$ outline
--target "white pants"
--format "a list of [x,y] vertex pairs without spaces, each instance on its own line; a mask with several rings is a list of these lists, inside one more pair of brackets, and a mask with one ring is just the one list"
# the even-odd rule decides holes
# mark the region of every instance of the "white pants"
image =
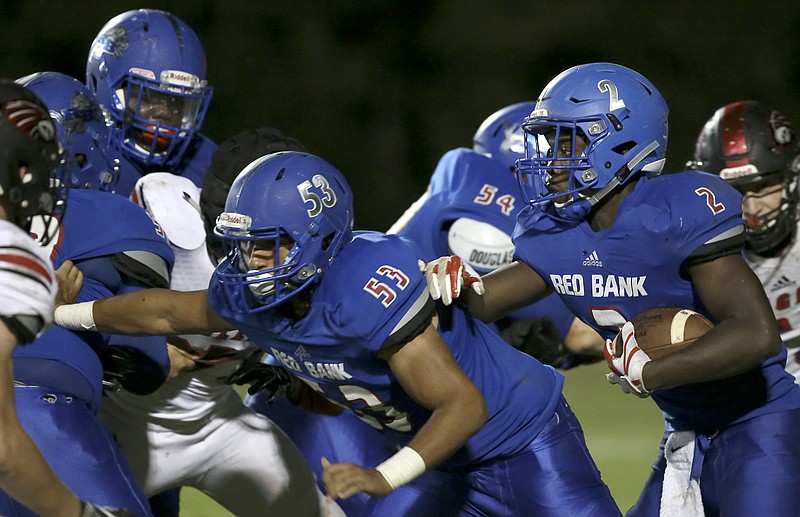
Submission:
[[115,435],[145,493],[150,496],[178,486],[191,486],[205,493],[233,514],[242,517],[272,515],[313,516],[344,516],[336,503],[326,499],[316,486],[314,475],[300,452],[285,434],[268,419],[244,406],[238,394],[232,388],[229,396],[216,400],[214,412],[197,422],[156,419],[160,424],[149,421],[122,401],[129,396],[103,400],[101,418]]

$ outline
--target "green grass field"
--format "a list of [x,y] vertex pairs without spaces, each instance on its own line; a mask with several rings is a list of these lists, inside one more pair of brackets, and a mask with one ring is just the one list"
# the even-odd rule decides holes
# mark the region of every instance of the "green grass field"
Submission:
[[[623,512],[634,503],[649,473],[649,467],[656,455],[663,430],[663,420],[660,412],[650,399],[643,400],[622,393],[618,387],[607,384],[604,378],[607,368],[603,362],[594,365],[581,367],[566,372],[565,395],[581,421],[585,432],[587,443],[612,493]],[[182,493],[182,517],[228,517],[232,515],[203,494],[193,489],[184,489]]]

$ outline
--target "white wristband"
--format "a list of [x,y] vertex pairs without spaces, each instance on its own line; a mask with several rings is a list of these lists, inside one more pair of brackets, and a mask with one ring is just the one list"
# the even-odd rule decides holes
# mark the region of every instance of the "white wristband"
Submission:
[[426,470],[426,466],[421,456],[413,449],[409,447],[403,447],[398,452],[376,467],[374,469],[381,473],[392,488],[395,489],[408,483],[423,474]]
[[54,322],[63,327],[72,330],[81,330],[94,331],[96,328],[93,316],[93,306],[95,300],[91,301],[57,306],[54,312]]

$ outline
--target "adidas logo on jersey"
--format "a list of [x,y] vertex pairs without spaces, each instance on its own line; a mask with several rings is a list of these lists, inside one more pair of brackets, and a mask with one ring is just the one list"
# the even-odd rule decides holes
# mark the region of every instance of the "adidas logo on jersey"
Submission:
[[301,345],[299,346],[298,346],[294,353],[294,355],[302,359],[307,359],[311,357],[311,354],[305,350],[305,348]]
[[586,257],[583,262],[583,266],[593,266],[602,267],[603,264],[598,255],[596,251],[594,251]]
[[795,285],[796,283],[795,281],[790,279],[783,274],[770,288],[771,292],[777,291],[781,289]]

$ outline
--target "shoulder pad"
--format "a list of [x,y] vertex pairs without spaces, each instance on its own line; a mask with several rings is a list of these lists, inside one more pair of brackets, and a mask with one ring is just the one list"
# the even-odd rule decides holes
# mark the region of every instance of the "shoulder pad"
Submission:
[[196,249],[203,245],[205,240],[205,232],[199,206],[200,189],[188,178],[168,173],[152,173],[141,177],[137,182],[132,197],[135,202],[144,208],[147,212],[162,228],[171,244],[181,249],[192,250]]
[[511,262],[514,254],[514,247],[511,237],[494,226],[487,223],[468,218],[460,218],[453,222],[448,233],[448,245],[451,252],[459,256],[479,272],[486,273]]

